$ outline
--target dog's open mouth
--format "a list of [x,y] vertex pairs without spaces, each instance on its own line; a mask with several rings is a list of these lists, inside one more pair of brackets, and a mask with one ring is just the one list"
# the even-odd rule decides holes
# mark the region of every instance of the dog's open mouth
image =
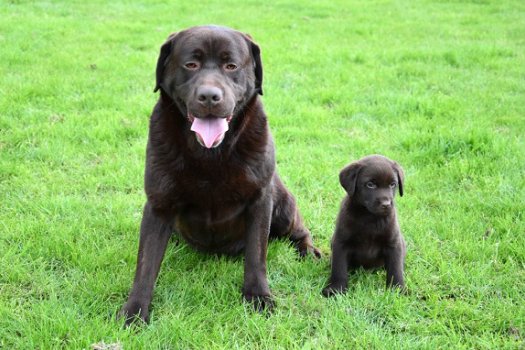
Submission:
[[229,122],[233,119],[231,115],[227,117],[221,117],[209,116],[205,118],[198,118],[188,113],[188,118],[191,124],[191,131],[195,132],[197,140],[203,147],[210,148],[214,148],[220,145],[224,138],[225,134],[229,128]]

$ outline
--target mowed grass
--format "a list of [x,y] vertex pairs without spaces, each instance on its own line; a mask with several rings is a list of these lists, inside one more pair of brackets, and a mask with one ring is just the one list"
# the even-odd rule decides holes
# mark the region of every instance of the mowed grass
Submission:
[[[525,2],[521,1],[279,1],[262,3],[254,1],[105,2],[106,1],[0,1],[0,349],[91,348],[94,343],[119,344],[125,349],[293,349],[524,348],[525,341]],[[127,298],[135,267],[141,211],[145,200],[142,187],[148,118],[155,101],[154,70],[160,45],[170,33],[196,24],[222,24],[250,33],[262,48],[264,71],[264,102],[276,142],[279,173],[296,197],[304,218],[324,256],[321,260],[300,260],[285,241],[271,241],[268,254],[268,278],[278,306],[272,315],[259,315],[241,301],[243,260],[199,254],[174,237],[167,251],[155,292],[150,326],[125,330],[113,317]],[[349,294],[327,300],[319,294],[329,275],[330,239],[343,191],[338,182],[338,171],[348,162],[376,152],[397,160],[406,171],[405,196],[396,200],[401,224],[408,246],[406,273],[408,296],[384,290],[385,273],[360,271],[351,277]]]

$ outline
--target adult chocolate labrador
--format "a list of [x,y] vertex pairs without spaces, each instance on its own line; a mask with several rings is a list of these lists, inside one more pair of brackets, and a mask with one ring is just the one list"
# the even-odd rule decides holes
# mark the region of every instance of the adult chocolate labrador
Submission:
[[319,257],[319,252],[313,245],[309,231],[304,226],[293,197],[283,184],[276,171],[274,145],[260,98],[262,92],[263,72],[259,48],[247,35],[225,27],[202,26],[190,28],[170,36],[161,48],[156,71],[156,91],[160,89],[160,97],[151,115],[146,159],[145,180],[146,202],[143,213],[135,278],[128,300],[119,313],[128,324],[138,317],[147,322],[154,286],[170,235],[174,230],[192,246],[201,251],[224,254],[237,254],[244,251],[244,281],[242,292],[244,299],[254,303],[256,309],[271,308],[273,304],[266,276],[266,256],[269,237],[289,237],[301,256],[311,253]]

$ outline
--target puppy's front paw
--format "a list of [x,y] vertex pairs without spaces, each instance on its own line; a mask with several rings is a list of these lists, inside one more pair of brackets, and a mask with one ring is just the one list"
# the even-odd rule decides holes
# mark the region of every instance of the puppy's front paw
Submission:
[[122,308],[119,312],[117,316],[118,319],[124,319],[125,323],[124,322],[124,327],[128,327],[132,324],[144,323],[145,324],[149,323],[149,313],[148,306],[143,303],[139,300],[129,300]]
[[255,310],[256,311],[261,313],[265,311],[268,312],[272,312],[275,307],[275,302],[271,296],[269,295],[255,295],[248,293],[243,293],[243,296],[244,300],[252,304]]
[[333,284],[329,284],[328,286],[323,289],[322,294],[325,297],[330,297],[334,296],[338,294],[342,294],[346,292],[347,287],[342,285]]

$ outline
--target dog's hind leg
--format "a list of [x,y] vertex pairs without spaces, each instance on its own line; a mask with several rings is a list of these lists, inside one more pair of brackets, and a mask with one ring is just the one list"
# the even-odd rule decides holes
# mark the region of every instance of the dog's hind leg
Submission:
[[318,258],[321,257],[321,253],[313,244],[310,232],[304,225],[303,220],[297,208],[295,200],[291,193],[286,189],[277,174],[274,176],[274,205],[272,213],[272,220],[270,230],[270,237],[280,238],[285,237],[289,238],[296,248],[300,256],[305,256],[310,253]]

